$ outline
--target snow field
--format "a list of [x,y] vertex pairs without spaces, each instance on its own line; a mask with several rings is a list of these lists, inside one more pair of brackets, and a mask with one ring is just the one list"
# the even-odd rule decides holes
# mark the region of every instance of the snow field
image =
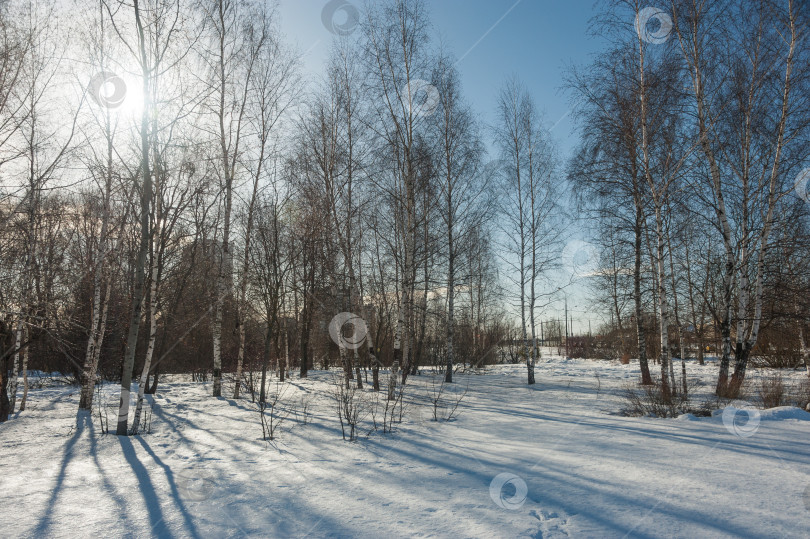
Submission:
[[[535,387],[525,385],[525,365],[492,366],[478,374],[458,374],[443,407],[464,394],[453,421],[434,422],[431,401],[440,378],[427,373],[409,378],[402,420],[393,434],[372,431],[371,414],[364,414],[357,442],[344,442],[330,395],[333,374],[315,371],[306,379],[292,379],[280,404],[290,409],[273,442],[263,441],[258,410],[249,400],[212,399],[210,384],[175,380],[162,383],[154,400],[151,434],[135,437],[100,436],[98,415],[77,417],[78,388],[58,387],[33,390],[29,409],[0,427],[0,484],[7,495],[2,537],[809,537],[810,530],[810,414],[791,407],[756,412],[744,407],[727,408],[710,417],[681,416],[678,420],[619,416],[621,389],[638,377],[636,365],[553,357],[539,362]],[[716,366],[689,364],[689,376],[711,381],[716,375]],[[117,405],[118,386],[105,385],[103,400]],[[302,421],[301,401],[308,402],[309,422]],[[366,384],[361,396],[370,406],[373,396]]]

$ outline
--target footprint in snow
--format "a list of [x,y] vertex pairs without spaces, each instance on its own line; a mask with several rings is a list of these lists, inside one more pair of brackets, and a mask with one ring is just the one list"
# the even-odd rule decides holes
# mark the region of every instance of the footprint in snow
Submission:
[[529,514],[539,520],[541,524],[539,529],[534,532],[535,539],[563,538],[571,536],[567,530],[568,524],[568,518],[561,517],[557,512],[548,512],[543,510],[537,511],[532,510]]

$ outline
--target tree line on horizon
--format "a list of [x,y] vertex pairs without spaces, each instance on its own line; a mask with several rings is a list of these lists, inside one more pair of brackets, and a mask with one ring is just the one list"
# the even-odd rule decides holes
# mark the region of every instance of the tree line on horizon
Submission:
[[[808,212],[810,92],[808,6],[798,1],[663,1],[657,10],[634,0],[606,1],[593,26],[611,46],[588,64],[566,73],[581,142],[564,163],[530,90],[514,75],[502,83],[494,105],[494,125],[485,125],[465,98],[454,55],[435,42],[426,1],[392,0],[358,9],[349,4],[339,25],[323,21],[334,35],[324,72],[313,82],[303,77],[300,53],[287,43],[275,5],[251,0],[155,0],[74,2],[10,0],[0,5],[0,419],[26,407],[29,371],[64,372],[80,385],[80,409],[90,409],[99,379],[122,383],[117,434],[136,433],[145,393],[156,391],[162,373],[189,373],[212,382],[212,395],[239,398],[246,387],[264,403],[267,380],[334,366],[342,368],[344,384],[380,390],[380,369],[396,369],[402,385],[423,366],[435,367],[450,384],[456,369],[513,360],[526,364],[527,383],[534,384],[543,315],[562,290],[576,282],[592,288],[592,308],[608,320],[597,331],[609,357],[638,357],[642,384],[657,384],[665,393],[678,391],[674,363],[719,342],[718,395],[738,393],[752,359],[775,348],[793,357],[791,365],[808,364],[809,277]],[[571,241],[571,224],[579,224],[593,237],[584,249]],[[599,262],[580,272],[574,247]],[[129,403],[133,378],[139,383],[133,421]]]

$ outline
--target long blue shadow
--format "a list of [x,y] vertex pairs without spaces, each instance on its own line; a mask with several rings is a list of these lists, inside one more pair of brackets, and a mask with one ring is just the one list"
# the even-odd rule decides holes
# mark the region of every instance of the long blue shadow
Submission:
[[76,422],[75,431],[65,446],[59,473],[49,499],[45,506],[45,513],[40,517],[39,522],[32,535],[36,537],[42,537],[47,535],[47,532],[51,525],[52,510],[55,506],[63,486],[64,481],[67,474],[67,469],[73,457],[73,448],[86,428],[93,437],[93,431],[92,418],[89,411],[79,410],[76,417]]
[[149,535],[164,537],[172,537],[170,530],[166,527],[165,518],[159,503],[157,495],[147,470],[144,465],[140,462],[130,439],[126,436],[119,436],[118,438],[124,455],[127,461],[130,465],[138,481],[138,486],[145,503],[149,519],[150,527]]

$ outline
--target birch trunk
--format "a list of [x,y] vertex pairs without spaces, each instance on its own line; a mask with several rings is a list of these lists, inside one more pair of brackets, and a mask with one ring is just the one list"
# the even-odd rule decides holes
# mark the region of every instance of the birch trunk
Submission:
[[[29,386],[28,381],[28,364],[30,347],[26,346],[23,352],[22,366],[23,386],[23,395],[20,404],[19,411],[21,412],[25,410],[27,399]],[[27,332],[26,333],[26,338],[30,339]]]
[[[240,398],[240,390],[242,383],[242,376],[244,357],[245,340],[246,336],[245,333],[244,320],[242,319],[243,313],[237,314],[240,318],[238,322],[238,341],[237,364],[234,381],[234,389],[233,398],[236,399]],[[240,304],[242,301],[240,298]]]
[[447,353],[445,383],[453,383],[454,346],[454,309],[455,287],[455,268],[454,266],[455,258],[452,225],[453,227],[452,216],[449,220],[448,229],[449,256],[448,263],[448,315],[446,341]]
[[[15,346],[12,358],[12,373],[9,386],[9,414],[13,413],[15,408],[18,385],[20,352],[24,327],[27,322],[29,307],[32,291],[34,266],[36,258],[37,238],[36,222],[37,218],[40,186],[36,166],[37,161],[35,140],[36,128],[36,123],[32,117],[30,128],[29,167],[29,179],[30,199],[27,211],[28,215],[26,232],[27,242],[24,268],[22,277],[23,281],[22,294],[20,301],[20,312],[17,319],[15,334]],[[30,110],[34,112],[36,104],[32,91],[31,96]]]
[[108,310],[110,299],[110,291],[111,287],[108,277],[105,276],[101,286],[105,289],[104,294],[101,304],[102,311],[98,328],[91,336],[94,340],[88,340],[88,356],[86,356],[84,373],[85,377],[82,383],[80,398],[80,409],[84,409],[88,410],[92,407],[93,392],[96,381],[100,354],[106,329]]
[[521,162],[520,141],[516,125],[515,130],[511,142],[514,146],[514,151],[517,193],[518,199],[518,228],[520,245],[519,250],[520,261],[519,265],[522,341],[521,349],[527,365],[527,382],[530,386],[535,383],[533,366],[528,348],[528,343],[526,313],[526,293],[525,289],[526,283],[526,228],[523,194],[524,196],[520,167]]
[[264,145],[262,145],[258,168],[254,177],[253,188],[250,202],[248,208],[248,215],[245,236],[245,242],[240,280],[240,284],[239,299],[237,309],[237,319],[239,338],[235,379],[235,384],[233,398],[237,400],[240,396],[240,390],[244,358],[245,342],[246,337],[245,330],[247,281],[247,277],[249,265],[250,243],[250,239],[252,231],[255,205],[258,193],[258,182],[260,175],[264,152]]
[[219,269],[217,280],[217,294],[215,300],[215,311],[214,322],[212,330],[213,338],[213,397],[221,397],[221,381],[222,373],[221,342],[224,300],[227,293],[227,279],[226,270],[228,263],[228,237],[230,230],[231,199],[232,195],[230,187],[226,187],[225,216],[225,220]]
[[[218,122],[224,198],[223,235],[214,309],[215,311],[212,330],[213,342],[213,397],[221,397],[222,373],[222,353],[221,346],[224,300],[229,291],[228,283],[231,271],[230,237],[233,191],[237,163],[240,156],[241,131],[247,102],[249,83],[252,78],[253,58],[248,58],[246,71],[242,80],[232,82],[229,78],[232,59],[229,49],[232,40],[238,37],[231,34],[239,31],[230,24],[231,17],[239,18],[242,14],[233,14],[238,6],[222,0],[216,2],[215,25],[217,47],[216,58],[218,71],[216,77],[218,102],[216,112]],[[242,84],[239,95],[231,96],[229,92],[230,83]]]
[[92,405],[93,391],[95,383],[95,369],[96,350],[98,339],[98,328],[100,323],[101,313],[101,281],[100,271],[97,270],[97,275],[94,279],[94,296],[92,308],[91,323],[90,333],[88,339],[86,351],[81,385],[79,409],[90,410]]
[[140,164],[141,186],[140,244],[136,262],[135,280],[129,329],[124,356],[116,435],[128,435],[128,420],[131,379],[141,319],[141,315],[145,284],[145,271],[150,239],[150,207],[152,195],[152,181],[149,160],[149,123],[152,108],[150,100],[149,81],[152,73],[147,59],[147,45],[140,13],[139,0],[134,0],[133,6],[138,37],[138,50],[140,54],[140,62],[144,99],[140,130],[141,160]]
[[411,370],[412,350],[411,346],[412,342],[413,288],[415,271],[413,258],[415,242],[413,236],[415,229],[411,214],[415,205],[412,194],[413,188],[409,186],[407,190],[412,193],[408,196],[408,226],[406,230],[405,252],[405,263],[403,271],[404,280],[403,285],[403,313],[402,320],[403,324],[402,331],[402,369],[401,376],[404,385]]
[[528,385],[535,384],[535,371],[537,347],[535,317],[537,262],[536,263],[537,237],[537,230],[535,200],[536,194],[536,187],[534,184],[534,176],[531,153],[530,151],[529,169],[531,206],[532,215],[531,220],[531,246],[532,250],[530,288],[529,318],[530,319],[532,348],[530,353],[531,364],[529,368]]
[[279,381],[284,383],[286,376],[285,365],[281,358],[279,341],[280,337],[280,333],[277,331],[275,336],[275,340],[276,362],[278,367],[279,375]]
[[798,335],[799,339],[801,356],[806,370],[807,375],[810,377],[810,348],[805,338],[803,322],[802,324],[801,320],[799,324]]
[[149,296],[149,314],[150,332],[149,339],[143,367],[138,386],[138,393],[133,421],[130,431],[130,435],[138,435],[140,424],[139,426],[143,402],[156,341],[156,306],[157,284],[157,272],[156,265],[157,255],[155,254],[151,265],[150,276],[151,282]]
[[[106,314],[108,310],[110,285],[105,262],[108,250],[108,238],[110,215],[110,205],[112,190],[112,170],[114,149],[110,113],[108,108],[105,112],[105,134],[107,145],[104,195],[104,204],[98,250],[94,262],[96,266],[94,277],[94,293],[91,318],[91,325],[83,368],[82,383],[79,408],[87,410],[91,409],[101,343],[106,325]],[[102,289],[105,289],[103,295],[102,300]]]
[[290,371],[290,367],[289,346],[289,340],[288,335],[289,329],[287,328],[286,319],[285,322],[284,336],[285,350],[285,370],[288,374]]
[[642,306],[641,285],[642,239],[643,214],[640,206],[640,202],[636,201],[636,221],[634,229],[635,238],[634,247],[634,301],[639,362],[643,385],[652,385],[653,381],[650,373],[647,352],[646,331],[644,327]]
[[664,236],[663,225],[660,207],[656,207],[656,224],[657,244],[656,261],[658,276],[657,280],[658,288],[658,298],[660,325],[660,356],[662,384],[662,390],[667,393],[671,388],[670,383],[672,371],[669,350],[669,336],[668,332],[669,312],[666,290],[666,278],[664,262]]
[[[678,331],[679,355],[681,362],[682,388],[683,395],[687,395],[688,391],[688,387],[686,375],[685,352],[685,343],[682,324],[681,325],[677,285],[671,236],[668,229],[666,236],[667,240],[669,259],[671,284],[672,284],[675,323]],[[672,367],[671,374],[673,387],[675,387],[674,366]],[[671,208],[668,203],[668,210],[671,214]]]
[[[424,343],[426,331],[427,313],[427,301],[429,290],[429,257],[425,254],[423,269],[423,274],[424,286],[422,291],[423,295],[421,306],[422,315],[420,323],[418,339],[415,337],[414,349],[415,353],[412,368],[412,374],[416,374],[419,366],[422,362],[424,347]],[[427,217],[425,220],[425,245],[428,245],[427,230]]]
[[24,316],[21,312],[17,320],[15,334],[15,343],[14,352],[12,356],[12,373],[9,386],[9,414],[13,414],[15,409],[16,399],[16,395],[18,387],[19,367],[20,351],[22,343],[22,339],[24,328]]
[[529,314],[531,330],[531,335],[532,349],[530,355],[531,361],[528,384],[534,384],[535,382],[534,370],[536,363],[536,358],[537,344],[535,324],[535,277],[536,279],[535,270],[534,252],[533,254],[532,271],[530,297]]
[[[725,265],[723,277],[721,309],[722,316],[720,327],[722,352],[717,383],[715,393],[721,396],[726,394],[728,386],[728,374],[731,352],[731,313],[733,286],[735,269],[735,260],[731,229],[726,208],[724,192],[722,186],[720,166],[711,142],[710,127],[714,123],[710,117],[704,88],[703,71],[704,57],[699,40],[695,39],[683,50],[692,72],[692,83],[697,113],[699,145],[708,163],[712,190],[715,198],[715,213],[723,241],[725,252]],[[699,21],[695,20],[690,22],[693,31],[697,33]]]
[[265,338],[260,384],[261,383],[259,403],[266,403],[266,376],[270,358],[270,353],[272,334],[272,323],[268,315],[267,328]]
[[666,183],[658,190],[652,176],[650,142],[648,130],[648,111],[645,62],[645,48],[643,39],[639,33],[639,85],[640,123],[642,138],[642,151],[644,175],[651,192],[655,206],[656,234],[656,261],[658,296],[658,303],[660,322],[660,348],[661,378],[662,390],[666,393],[670,391],[669,381],[671,374],[671,369],[668,344],[668,307],[666,297],[666,281],[664,257],[665,244],[662,211],[662,199],[665,195]]
[[[786,127],[790,109],[790,94],[792,86],[792,74],[794,62],[794,56],[798,39],[797,16],[793,9],[793,2],[788,2],[790,31],[789,51],[785,63],[785,69],[780,118],[774,143],[774,158],[770,173],[766,216],[759,240],[759,248],[754,289],[754,311],[750,329],[740,354],[736,357],[734,373],[731,380],[730,389],[732,393],[737,394],[744,381],[748,362],[751,352],[757,341],[762,319],[763,287],[765,268],[765,260],[767,255],[770,235],[773,226],[775,206],[778,198],[777,187]],[[745,299],[749,300],[746,293]]]
[[530,385],[534,384],[534,373],[529,351],[528,348],[527,325],[525,307],[525,272],[523,260],[521,260],[521,268],[520,272],[521,276],[521,312],[522,334],[522,343],[521,347],[527,366],[527,383]]
[[401,363],[402,355],[402,330],[404,323],[402,317],[403,309],[402,305],[398,306],[397,325],[395,332],[393,347],[393,362],[397,364],[397,365]]
[[[349,389],[350,385],[350,378],[351,366],[349,365],[345,347],[342,335],[339,335],[338,343],[340,363],[344,371],[344,384],[346,389]],[[337,330],[342,332],[342,327]]]

